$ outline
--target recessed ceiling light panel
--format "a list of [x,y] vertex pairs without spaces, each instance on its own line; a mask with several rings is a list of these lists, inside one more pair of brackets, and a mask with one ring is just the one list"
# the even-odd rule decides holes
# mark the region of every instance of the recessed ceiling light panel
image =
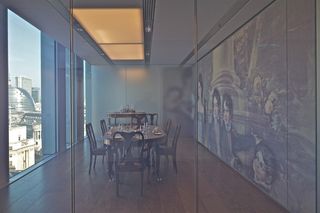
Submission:
[[112,60],[144,60],[144,49],[143,44],[124,44],[122,45],[116,44],[112,45],[101,45],[101,47]]
[[143,29],[142,10],[139,8],[121,8],[117,9],[111,8],[99,8],[95,9],[89,8],[74,8],[73,11],[75,17],[78,21],[86,30],[92,37],[97,43],[143,43]]
[[141,8],[73,8],[73,14],[77,20],[96,42],[112,60],[144,60],[144,48],[143,16]]

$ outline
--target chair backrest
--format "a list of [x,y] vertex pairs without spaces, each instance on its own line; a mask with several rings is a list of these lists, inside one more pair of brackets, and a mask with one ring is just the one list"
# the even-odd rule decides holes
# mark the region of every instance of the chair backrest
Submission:
[[178,124],[175,130],[174,136],[172,142],[172,147],[174,148],[175,152],[176,152],[178,140],[180,135],[181,127],[180,123],[179,126]]
[[93,128],[91,123],[87,123],[89,124],[86,124],[86,129],[87,135],[89,139],[90,147],[90,151],[91,153],[97,149],[97,144],[96,139],[95,137]]
[[165,124],[163,128],[166,134],[169,135],[169,134],[171,127],[172,122],[171,119],[168,119]]
[[105,135],[107,131],[107,127],[106,123],[104,119],[100,120],[100,125],[103,137]]
[[148,123],[150,123],[150,125],[158,125],[158,113],[149,113],[146,115],[150,118],[148,118]]
[[[109,115],[108,115],[107,119],[108,123],[109,126],[116,125],[116,118],[114,118]],[[112,121],[113,119],[113,123]]]
[[[134,159],[138,159],[142,162],[145,156],[144,156],[147,152],[147,145],[144,140],[144,136],[141,131],[133,132],[122,132],[118,131],[113,134],[113,141],[122,140],[118,142],[114,142],[116,143],[118,148],[123,148],[124,152],[121,158],[119,158],[118,153],[117,151],[116,154],[116,163],[123,162],[125,163],[133,161]],[[117,137],[119,136],[123,137],[120,139]]]
[[144,123],[148,121],[146,114],[141,114],[143,115],[136,115],[132,116],[131,120],[131,124],[134,125],[142,126]]
[[166,134],[165,141],[164,139],[164,144],[167,145],[169,137],[171,126],[172,122],[171,119],[168,119],[163,127],[163,129]]

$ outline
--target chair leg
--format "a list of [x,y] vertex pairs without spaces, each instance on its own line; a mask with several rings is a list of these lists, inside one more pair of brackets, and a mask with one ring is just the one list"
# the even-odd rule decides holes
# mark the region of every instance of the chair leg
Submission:
[[177,172],[177,167],[176,156],[173,156],[172,158],[173,164],[173,166],[175,170],[175,171],[177,175],[178,170]]
[[104,160],[105,156],[104,154],[102,157],[102,164],[104,164]]
[[89,174],[91,174],[92,160],[92,155],[90,155],[90,159],[89,170]]
[[151,167],[149,165],[148,170],[148,180],[150,183],[150,175]]
[[95,170],[96,162],[96,158],[97,156],[95,154],[94,159],[94,168]]
[[144,171],[142,171],[141,174],[141,190],[140,193],[142,197],[143,195],[143,189],[144,175]]
[[155,161],[156,165],[156,173],[158,179],[160,176],[160,156],[157,152],[156,154],[156,163]]
[[169,157],[170,156],[166,155],[166,174],[168,174],[169,166]]
[[119,174],[117,171],[116,176],[116,193],[119,198]]
[[156,163],[155,162],[155,155],[156,155],[154,150],[152,151],[151,162],[151,167],[154,168],[155,168]]
[[113,165],[113,154],[111,149],[109,149],[108,152],[107,161],[108,159],[108,170],[109,178],[112,179],[113,173],[113,167],[112,169]]

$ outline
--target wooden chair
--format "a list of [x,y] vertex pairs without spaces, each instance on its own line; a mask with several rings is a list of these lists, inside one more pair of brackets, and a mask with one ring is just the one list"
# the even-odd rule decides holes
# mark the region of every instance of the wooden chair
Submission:
[[102,156],[102,163],[104,163],[104,159],[106,152],[106,151],[105,147],[97,147],[97,142],[95,137],[93,128],[91,123],[87,123],[89,124],[86,124],[86,129],[87,135],[89,139],[90,147],[90,161],[89,170],[89,174],[91,174],[91,170],[93,157],[94,157],[94,163],[93,167],[95,170],[96,160],[97,156]]
[[[141,176],[141,184],[140,193],[143,197],[143,188],[144,170],[146,166],[146,159],[148,159],[148,155],[149,149],[148,145],[145,143],[144,136],[141,132],[115,132],[113,136],[113,142],[116,146],[118,150],[123,150],[123,154],[119,155],[119,151],[116,151],[116,160],[115,164],[116,180],[116,192],[119,197],[119,187],[120,183],[119,179],[120,177],[120,173],[133,172],[139,172]],[[117,137],[121,136],[121,139],[117,138]]]
[[106,121],[103,119],[101,120],[100,121],[100,125],[102,133],[102,136],[104,136],[108,130],[107,129]]
[[160,158],[161,156],[165,156],[167,160],[167,164],[169,161],[168,157],[171,156],[172,158],[173,167],[174,167],[176,173],[178,172],[177,167],[176,157],[177,149],[177,145],[180,134],[181,129],[181,125],[177,125],[176,129],[175,130],[174,136],[172,140],[172,142],[170,146],[166,145],[167,146],[162,146],[160,145],[156,146],[156,169],[158,177],[159,177],[160,162]]
[[148,121],[147,118],[146,114],[138,115],[139,114],[132,116],[131,121],[131,125],[137,125],[138,127],[143,125],[144,123]]
[[171,128],[172,123],[171,119],[168,119],[163,127],[164,132],[166,133],[166,137],[164,139],[162,143],[161,141],[161,145],[167,145],[168,141]]
[[158,125],[158,113],[148,113],[147,115],[148,119],[148,123],[151,125]]

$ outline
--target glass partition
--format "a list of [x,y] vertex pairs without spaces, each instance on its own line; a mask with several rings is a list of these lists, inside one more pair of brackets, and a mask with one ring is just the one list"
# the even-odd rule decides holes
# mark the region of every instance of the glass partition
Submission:
[[[181,25],[181,19],[176,20],[176,11],[183,10],[178,2],[170,3],[162,0],[152,1],[116,1],[106,1],[98,5],[91,1],[73,0],[74,21],[74,51],[83,47],[82,40],[95,45],[90,46],[94,53],[78,55],[91,64],[90,70],[85,69],[85,75],[90,74],[90,81],[86,78],[85,85],[86,91],[90,90],[90,95],[86,94],[85,99],[90,100],[91,113],[86,110],[85,123],[92,125],[98,148],[107,147],[103,164],[103,157],[90,152],[90,140],[89,136],[82,144],[76,145],[74,162],[75,170],[75,208],[76,212],[98,209],[102,211],[111,211],[120,212],[124,208],[129,209],[133,212],[143,212],[149,209],[160,209],[164,212],[196,212],[196,166],[195,161],[196,145],[194,135],[195,105],[194,84],[193,79],[196,75],[193,67],[194,57],[183,62],[186,56],[193,51],[194,41],[194,0],[182,1],[186,6],[183,12],[184,26],[179,29],[167,22],[157,22],[153,16],[152,8],[156,7],[159,20],[164,19],[169,13],[172,17],[171,21]],[[146,164],[143,183],[143,197],[140,196],[141,179],[139,173],[119,173],[119,198],[116,191],[117,179],[117,161],[115,148],[108,145],[110,139],[103,131],[101,124],[102,119],[106,122],[107,130],[119,129],[140,130],[144,133],[150,147],[150,155]],[[164,131],[168,120],[172,121],[168,134],[168,147],[173,142],[176,128],[181,124],[181,130],[178,141],[176,159],[170,156],[167,162],[165,156],[156,155],[157,143],[165,142],[165,137],[161,140],[148,140],[147,132],[159,129]],[[145,114],[147,119],[142,121],[143,126],[139,127],[130,114],[139,113]],[[124,17],[132,17],[127,20],[138,21],[126,27]],[[126,118],[115,118],[110,115],[115,114],[121,116],[130,115]],[[103,32],[110,29],[120,31],[116,32]],[[121,33],[128,30],[124,37]],[[138,56],[132,53],[137,50]],[[151,119],[151,114],[156,114]],[[157,136],[152,133],[151,137]],[[173,53],[168,56],[169,51]],[[79,118],[78,113],[74,115]],[[175,169],[177,164],[177,174]],[[119,14],[123,15],[117,18]]]
[[269,1],[227,0],[221,2],[206,0],[144,0],[140,1],[112,0],[103,1],[81,0],[29,0],[30,4],[23,4],[19,1],[0,0],[0,176],[0,212],[19,212],[23,208],[27,212],[150,212],[295,212],[299,213],[319,211],[319,174],[317,134],[318,112],[317,56],[318,18],[315,9],[316,0]]
[[[7,58],[8,66],[1,73],[8,72],[7,84],[8,104],[7,108],[8,120],[7,124],[8,136],[8,182],[1,191],[1,212],[17,212],[23,209],[33,212],[46,212],[50,207],[42,204],[52,202],[61,203],[56,207],[56,211],[65,212],[71,212],[71,194],[70,154],[67,150],[67,141],[66,116],[69,112],[67,108],[66,87],[69,60],[67,56],[69,52],[67,48],[69,43],[69,24],[61,21],[61,16],[48,1],[41,1],[36,4],[22,5],[12,1],[8,2],[1,1],[0,6],[6,9],[5,18],[1,12],[1,18],[5,19],[7,23],[3,27],[8,29],[1,29],[1,34],[6,33],[7,39],[0,47],[7,46],[6,57],[1,56],[1,64],[6,60],[2,58]],[[49,23],[47,19],[49,15],[54,21]],[[26,205],[26,200],[34,205]]]
[[317,178],[316,182],[317,184],[317,191],[316,195],[317,199],[316,206],[317,212],[320,212],[320,145],[319,138],[318,134],[320,134],[320,122],[319,124],[320,118],[320,107],[319,103],[320,97],[320,86],[319,82],[320,82],[319,68],[320,64],[319,65],[320,59],[320,53],[319,55],[320,47],[320,41],[319,43],[320,37],[320,5],[318,0],[316,2],[316,39],[317,43],[316,50],[316,88],[316,116],[317,114],[316,121],[317,128],[316,131],[316,138],[317,142],[316,146],[317,148],[316,152],[317,166],[316,164]]

